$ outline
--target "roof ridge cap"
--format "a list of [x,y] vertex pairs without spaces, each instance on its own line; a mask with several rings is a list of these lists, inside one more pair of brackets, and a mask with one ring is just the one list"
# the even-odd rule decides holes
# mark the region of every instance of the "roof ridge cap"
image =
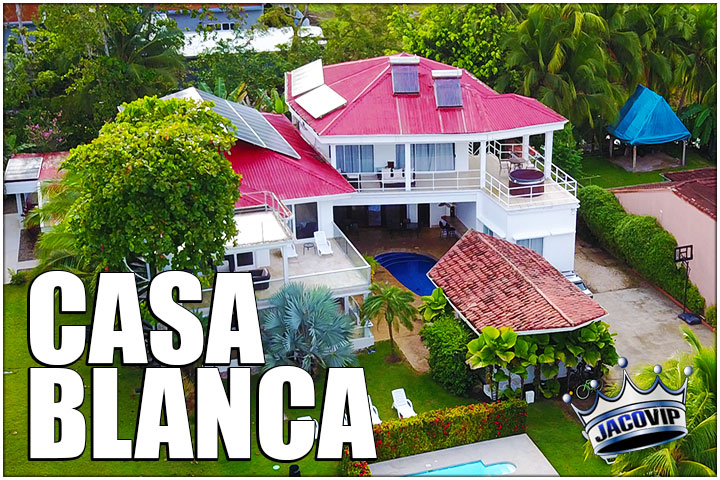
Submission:
[[[569,326],[573,327],[575,326],[571,319],[566,315],[564,311],[560,308],[544,294],[532,280],[519,269],[515,265],[508,257],[490,242],[486,241],[484,237],[480,237],[482,241],[489,245],[494,250],[525,280],[529,283],[536,292],[554,309],[555,309],[568,324]],[[520,245],[517,246],[524,249]],[[533,251],[536,255],[538,253]],[[511,245],[517,245],[516,243]]]

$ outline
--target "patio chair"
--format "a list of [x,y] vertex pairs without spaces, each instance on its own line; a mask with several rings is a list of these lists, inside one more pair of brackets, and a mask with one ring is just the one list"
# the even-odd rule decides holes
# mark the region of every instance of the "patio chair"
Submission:
[[319,426],[318,421],[313,418],[309,416],[304,416],[302,417],[298,417],[297,420],[303,420],[305,421],[310,420],[314,422],[314,438],[317,439],[318,437],[319,430]]
[[379,413],[377,409],[373,404],[370,395],[368,395],[368,399],[370,410],[371,416],[371,420],[373,425],[378,425],[382,423],[382,421],[379,416]]
[[291,244],[285,246],[284,249],[284,254],[286,258],[291,259],[298,258],[298,254],[296,249],[295,244],[291,243]]
[[327,239],[324,231],[314,231],[314,238],[317,251],[318,255],[332,255],[333,253],[331,246]]
[[398,415],[399,419],[412,417],[418,415],[415,411],[412,403],[407,397],[403,388],[392,390],[393,403],[392,407],[397,410]]

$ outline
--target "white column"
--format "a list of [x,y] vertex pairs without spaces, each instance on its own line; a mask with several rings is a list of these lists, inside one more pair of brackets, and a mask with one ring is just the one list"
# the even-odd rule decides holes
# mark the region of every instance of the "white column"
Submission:
[[553,131],[549,131],[545,133],[545,140],[544,163],[544,175],[546,179],[550,179],[551,177],[552,158],[553,138]]
[[284,246],[281,250],[283,265],[283,279],[285,284],[287,284],[289,280],[289,269],[288,260],[286,254],[285,248]]
[[17,193],[16,195],[15,193],[17,208],[17,212],[18,216],[22,221],[23,209],[23,204],[22,195],[21,193]]
[[411,148],[411,144],[407,143],[405,145],[405,190],[410,192],[412,185],[412,175],[413,171],[412,169]]
[[337,157],[337,145],[333,144],[331,145],[330,146],[330,153],[331,151],[330,158],[330,162],[333,167],[333,168],[337,168],[337,161],[336,163]]
[[487,140],[482,140],[480,143],[480,185],[481,189],[485,188],[485,180],[487,168]]
[[529,160],[529,135],[524,135],[522,138],[522,158],[528,160]]
[[410,220],[412,222],[418,222],[418,205],[416,204],[408,204],[407,207],[407,216]]

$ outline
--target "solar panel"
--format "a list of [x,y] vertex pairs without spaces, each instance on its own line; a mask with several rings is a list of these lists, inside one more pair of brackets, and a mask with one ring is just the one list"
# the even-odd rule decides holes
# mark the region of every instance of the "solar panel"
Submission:
[[293,97],[296,97],[302,94],[310,91],[324,84],[324,74],[321,60],[316,60],[296,69],[291,72],[291,88]]
[[451,70],[435,70],[431,72],[434,79],[434,87],[437,107],[462,107],[462,96],[460,84],[460,78],[463,70],[457,69]]
[[215,104],[212,110],[230,121],[234,128],[234,136],[243,141],[298,159],[301,157],[285,139],[268,121],[261,113],[250,107],[218,97],[209,93],[191,87],[182,91],[163,97],[163,99],[172,98],[190,98],[196,100],[210,101]]
[[311,115],[316,119],[320,118],[343,106],[347,103],[346,99],[341,96],[330,87],[326,85],[322,85],[296,99],[297,103]]
[[20,158],[14,157],[9,159],[5,171],[5,181],[19,181],[38,180],[43,160],[43,157],[36,157]]
[[418,65],[396,64],[391,67],[392,69],[393,93],[398,94],[419,93],[419,86]]

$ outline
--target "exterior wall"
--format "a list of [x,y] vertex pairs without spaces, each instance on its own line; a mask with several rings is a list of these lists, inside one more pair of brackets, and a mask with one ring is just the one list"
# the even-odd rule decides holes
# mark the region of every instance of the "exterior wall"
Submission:
[[254,252],[254,267],[258,268],[262,267],[266,267],[270,265],[270,252],[269,248],[264,250],[259,250]]
[[458,171],[465,170],[469,169],[468,141],[462,142],[455,142],[455,170]]
[[389,161],[395,161],[396,155],[395,144],[377,144],[373,146],[374,158],[374,166],[376,170],[382,168],[386,167]]
[[477,216],[477,212],[476,203],[472,202],[462,202],[456,204],[455,212],[458,219],[468,228],[477,229],[478,225]]
[[687,202],[668,189],[663,190],[650,190],[639,192],[614,192],[619,201],[628,213],[639,215],[649,215],[655,217],[661,225],[665,229],[675,237],[679,245],[694,244],[694,258],[690,263],[689,279],[697,285],[700,292],[706,300],[707,305],[715,305],[717,301],[716,292],[717,281],[716,220]]

